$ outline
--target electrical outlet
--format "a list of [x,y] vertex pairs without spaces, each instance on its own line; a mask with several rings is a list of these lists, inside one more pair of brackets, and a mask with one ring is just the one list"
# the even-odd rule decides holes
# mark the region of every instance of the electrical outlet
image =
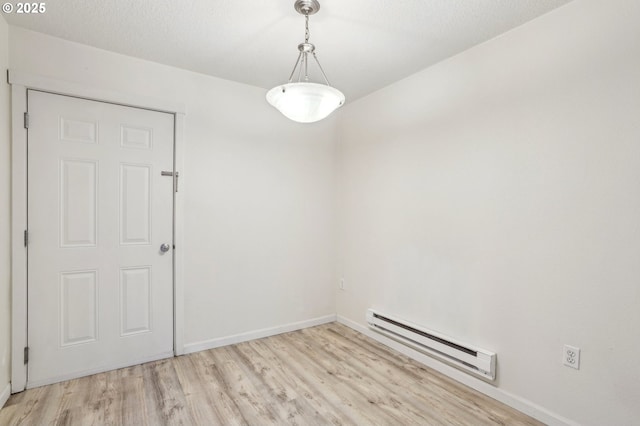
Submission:
[[339,287],[341,290],[345,290],[344,280],[345,282],[344,278],[341,278],[339,283]]
[[563,363],[564,365],[575,369],[579,369],[580,365],[580,348],[575,347],[568,345],[564,345],[563,356]]

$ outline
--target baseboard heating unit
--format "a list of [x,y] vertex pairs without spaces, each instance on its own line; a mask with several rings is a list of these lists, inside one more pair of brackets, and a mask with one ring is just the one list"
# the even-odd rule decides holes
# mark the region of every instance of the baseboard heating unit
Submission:
[[367,322],[372,329],[407,346],[442,360],[471,373],[490,380],[495,380],[496,374],[496,354],[455,340],[441,334],[374,310],[369,308],[366,315]]

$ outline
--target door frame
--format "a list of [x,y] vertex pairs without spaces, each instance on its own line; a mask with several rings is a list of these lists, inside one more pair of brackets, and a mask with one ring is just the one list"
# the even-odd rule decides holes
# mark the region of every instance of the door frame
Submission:
[[32,74],[8,70],[8,81],[11,86],[11,115],[12,131],[11,140],[11,268],[12,297],[11,306],[12,331],[11,346],[11,392],[16,393],[26,389],[27,381],[27,367],[24,362],[24,350],[27,346],[28,315],[27,284],[27,250],[24,243],[24,233],[27,228],[27,131],[24,125],[24,115],[27,111],[27,91],[31,89],[90,100],[169,113],[174,116],[174,170],[180,173],[178,192],[174,192],[173,234],[175,247],[173,261],[173,334],[174,338],[173,351],[175,356],[184,354],[184,291],[182,275],[183,271],[183,217],[184,191],[179,190],[184,187],[186,174],[183,167],[184,135],[186,109],[184,104],[94,88],[87,86]]

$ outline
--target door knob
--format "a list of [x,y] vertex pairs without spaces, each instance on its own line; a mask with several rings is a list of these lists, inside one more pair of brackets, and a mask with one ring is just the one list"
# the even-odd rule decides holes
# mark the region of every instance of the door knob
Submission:
[[163,253],[165,253],[169,251],[170,249],[170,245],[166,243],[165,243],[160,246],[160,251]]

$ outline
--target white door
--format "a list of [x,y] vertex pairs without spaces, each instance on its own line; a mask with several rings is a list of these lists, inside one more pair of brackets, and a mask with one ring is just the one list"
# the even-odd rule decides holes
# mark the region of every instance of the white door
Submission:
[[173,177],[160,175],[162,171],[173,171],[174,117],[170,114],[29,90],[28,95],[29,126],[28,131],[28,331],[29,358],[27,387],[33,387],[173,355]]

